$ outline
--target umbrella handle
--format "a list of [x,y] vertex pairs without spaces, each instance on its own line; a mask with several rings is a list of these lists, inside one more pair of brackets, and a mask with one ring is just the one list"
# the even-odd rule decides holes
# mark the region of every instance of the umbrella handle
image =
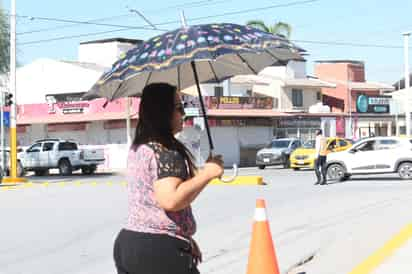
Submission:
[[238,175],[238,169],[237,164],[234,163],[233,166],[233,175],[228,178],[222,178],[219,180],[225,183],[229,183],[235,180]]

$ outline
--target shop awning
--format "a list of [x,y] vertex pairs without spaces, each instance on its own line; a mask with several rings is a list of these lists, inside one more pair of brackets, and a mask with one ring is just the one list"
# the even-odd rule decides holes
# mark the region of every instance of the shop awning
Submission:
[[[123,112],[96,112],[98,113],[84,114],[53,114],[38,116],[19,116],[17,119],[17,125],[40,124],[48,124],[67,123],[90,122],[94,121],[117,120],[126,119],[126,114]],[[137,119],[137,113],[131,113],[131,119]]]

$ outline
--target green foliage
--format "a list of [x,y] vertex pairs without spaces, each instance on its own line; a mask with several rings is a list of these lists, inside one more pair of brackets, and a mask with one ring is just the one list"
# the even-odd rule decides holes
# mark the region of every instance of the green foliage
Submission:
[[292,27],[287,23],[282,22],[278,22],[275,24],[271,26],[266,25],[263,21],[259,20],[252,20],[247,22],[247,25],[257,28],[266,32],[286,36],[284,37],[290,38]]

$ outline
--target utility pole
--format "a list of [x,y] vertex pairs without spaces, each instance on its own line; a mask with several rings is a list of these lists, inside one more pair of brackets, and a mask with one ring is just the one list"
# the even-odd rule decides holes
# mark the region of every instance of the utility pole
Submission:
[[14,183],[21,182],[25,182],[26,180],[21,178],[17,178],[17,132],[16,128],[17,124],[16,120],[17,116],[16,97],[16,0],[11,0],[10,25],[10,93],[13,99],[10,106],[10,177],[3,179],[3,182]]
[[411,125],[410,120],[411,120],[410,99],[410,95],[408,90],[410,86],[409,65],[409,37],[411,33],[412,32],[405,32],[403,33],[404,39],[404,60],[405,86],[404,85],[405,93],[405,97],[406,97],[404,101],[405,111],[405,118],[406,132],[406,136],[409,136],[411,133]]

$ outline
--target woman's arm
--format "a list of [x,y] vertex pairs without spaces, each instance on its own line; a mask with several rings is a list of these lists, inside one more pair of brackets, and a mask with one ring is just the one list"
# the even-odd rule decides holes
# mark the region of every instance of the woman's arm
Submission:
[[167,211],[179,211],[189,206],[204,188],[212,179],[221,177],[223,173],[223,163],[220,157],[215,157],[207,162],[202,170],[201,170],[192,178],[185,181],[177,177],[165,177],[154,182],[154,190],[155,198],[161,207]]

